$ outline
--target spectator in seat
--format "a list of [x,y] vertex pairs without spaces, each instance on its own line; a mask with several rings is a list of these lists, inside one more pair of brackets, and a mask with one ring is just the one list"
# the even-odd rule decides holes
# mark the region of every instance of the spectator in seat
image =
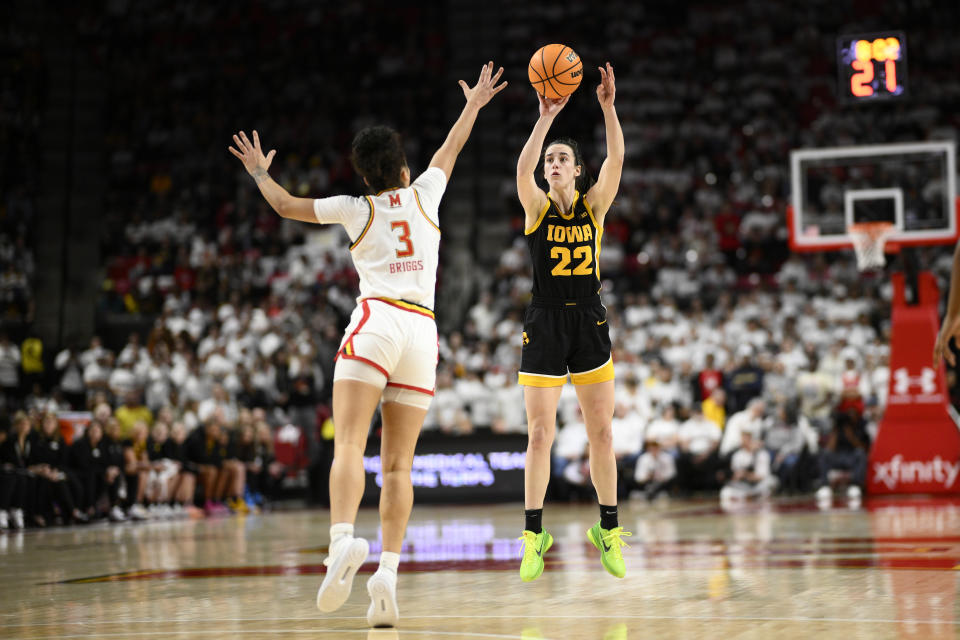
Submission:
[[96,357],[91,363],[84,365],[83,377],[83,381],[87,391],[88,399],[101,392],[105,392],[109,395],[109,390],[108,382],[113,369],[113,356],[109,351],[103,350],[95,351]]
[[679,453],[677,460],[678,483],[684,491],[701,491],[716,490],[722,481],[723,477],[720,471],[720,461],[718,451],[722,435],[721,428],[714,422],[706,418],[701,410],[695,408],[690,418],[681,425],[678,433]]
[[864,399],[870,396],[870,389],[868,376],[862,373],[857,364],[857,355],[854,349],[848,348],[842,351],[843,369],[838,379],[839,397],[839,403],[836,409],[837,413],[843,414],[852,409],[862,415],[864,411]]
[[740,433],[741,443],[731,459],[732,478],[721,490],[720,497],[722,503],[727,503],[736,499],[747,499],[753,497],[769,497],[777,487],[777,479],[772,473],[770,463],[770,454],[763,446],[762,440],[758,437],[758,432],[752,429],[742,429]]
[[[225,477],[222,481],[224,486],[218,495],[225,496],[225,503],[231,511],[238,513],[249,513],[249,508],[244,499],[246,487],[246,469],[244,464],[240,459],[238,450],[240,433],[237,429],[225,427],[220,430],[220,456],[222,463],[222,472]],[[223,414],[217,410],[222,425],[224,425]]]
[[574,419],[564,424],[558,431],[552,456],[551,475],[557,480],[558,498],[565,499],[575,496],[589,497],[592,491],[588,461],[588,439],[585,425],[578,405]]
[[83,379],[83,369],[77,351],[68,347],[57,354],[54,363],[54,368],[59,374],[59,386],[72,409],[78,410],[84,407],[86,389]]
[[198,481],[204,496],[204,510],[207,515],[226,515],[228,510],[222,501],[229,475],[223,468],[221,440],[221,426],[219,413],[214,412],[201,427],[196,428],[186,439],[183,446],[185,457],[189,465],[196,468]]
[[183,515],[183,507],[173,498],[179,476],[180,464],[167,455],[172,451],[167,444],[170,439],[168,423],[158,418],[150,430],[146,448],[150,468],[146,483],[145,500],[149,504],[148,511],[152,517],[170,517]]
[[674,405],[670,404],[662,406],[659,417],[655,418],[647,425],[643,436],[645,441],[653,439],[658,441],[662,449],[672,454],[676,453],[680,424],[676,418],[676,409]]
[[677,472],[673,456],[662,447],[657,439],[648,438],[644,445],[644,450],[637,462],[634,475],[634,480],[643,494],[646,500],[652,500],[660,494],[669,492],[676,480]]
[[187,438],[187,430],[183,422],[177,421],[172,424],[169,437],[164,444],[164,457],[168,460],[175,462],[178,467],[178,473],[171,488],[171,495],[174,500],[174,511],[182,510],[191,517],[203,517],[203,511],[194,507],[197,479],[197,466],[187,459],[184,445]]
[[113,414],[119,425],[119,432],[117,435],[118,440],[126,440],[132,437],[134,428],[137,422],[143,422],[148,428],[153,422],[153,414],[140,400],[140,393],[137,391],[131,391],[124,396],[123,404],[117,407]]
[[755,363],[754,348],[747,344],[741,344],[737,351],[738,357],[737,365],[730,372],[726,379],[726,388],[728,399],[727,406],[731,414],[744,410],[752,399],[762,396],[763,391],[764,371]]
[[19,411],[12,418],[12,427],[0,440],[0,515],[0,527],[5,528],[23,529],[26,525],[28,517],[33,515],[36,492],[36,480],[28,470],[29,461],[28,456],[36,437],[31,434],[30,421],[25,412]]
[[238,456],[245,466],[246,476],[246,502],[261,508],[268,499],[276,499],[283,479],[284,466],[277,463],[273,454],[273,438],[269,426],[264,422],[241,426],[238,447]]
[[753,398],[745,409],[731,416],[727,422],[720,445],[719,454],[721,458],[727,459],[736,451],[738,447],[742,447],[742,440],[741,435],[743,431],[749,431],[758,436],[763,432],[763,421],[766,410],[765,401],[761,398]]
[[139,420],[133,424],[129,439],[123,440],[122,450],[123,454],[123,466],[128,495],[131,504],[128,510],[128,515],[134,520],[145,520],[148,516],[145,504],[152,465],[147,451],[149,432],[149,428],[145,422]]
[[835,386],[833,379],[819,368],[819,361],[814,357],[810,357],[808,367],[797,376],[797,394],[800,401],[800,414],[808,420],[813,427],[817,429],[820,434],[827,434],[831,429],[831,414],[834,406]]
[[710,396],[703,401],[701,406],[704,417],[717,425],[722,431],[726,425],[726,393],[724,389],[719,387],[714,389]]
[[819,488],[817,492],[818,501],[830,500],[832,493],[832,484],[847,484],[847,495],[852,501],[862,497],[862,487],[864,486],[870,440],[865,428],[864,417],[853,407],[849,407],[845,412],[837,415],[834,421],[834,425],[820,453],[820,465]]
[[453,385],[453,378],[449,370],[438,370],[435,396],[425,420],[425,425],[431,424],[445,433],[453,435],[465,435],[472,432],[472,426],[469,421],[463,400],[455,391]]
[[[107,515],[111,521],[120,522],[128,519],[120,507],[120,496],[123,479],[120,467],[113,464],[109,454],[110,443],[104,437],[103,422],[95,417],[86,429],[83,436],[72,444],[70,454],[70,464],[83,488],[84,501],[82,508],[91,516]],[[103,499],[108,507],[101,512],[99,505]]]
[[808,440],[812,440],[815,447],[817,437],[805,419],[798,419],[796,409],[781,402],[775,407],[764,436],[764,446],[773,454],[772,469],[778,479],[779,485],[782,489],[793,492],[802,491],[807,484],[808,461],[816,461],[811,456]]
[[46,413],[41,416],[39,434],[35,441],[36,450],[33,456],[35,464],[39,467],[38,473],[41,483],[47,484],[47,493],[52,501],[47,505],[41,505],[44,517],[51,522],[54,516],[51,508],[54,502],[59,508],[59,514],[63,521],[69,523],[85,523],[90,520],[77,506],[82,498],[82,490],[78,480],[69,467],[69,450],[62,437],[58,420],[54,413]]
[[714,390],[724,386],[724,375],[722,371],[716,367],[715,362],[716,358],[714,353],[708,353],[705,357],[704,368],[694,377],[693,394],[694,402],[701,403],[710,397]]
[[21,355],[17,346],[10,341],[6,333],[0,335],[0,389],[3,395],[4,404],[8,410],[19,408],[20,390],[20,371]]

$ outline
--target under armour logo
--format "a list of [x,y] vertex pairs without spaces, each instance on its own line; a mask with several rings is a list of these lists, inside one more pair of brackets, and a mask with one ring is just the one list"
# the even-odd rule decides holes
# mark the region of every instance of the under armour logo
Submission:
[[522,335],[522,343],[523,345],[527,345],[529,343],[529,339],[527,333],[527,332],[524,331]]
[[937,391],[936,378],[936,374],[935,370],[929,367],[924,367],[921,371],[921,375],[917,376],[910,376],[907,368],[902,367],[894,370],[894,393],[898,395],[903,395],[909,392],[910,388],[915,386],[920,387],[922,395],[931,395]]

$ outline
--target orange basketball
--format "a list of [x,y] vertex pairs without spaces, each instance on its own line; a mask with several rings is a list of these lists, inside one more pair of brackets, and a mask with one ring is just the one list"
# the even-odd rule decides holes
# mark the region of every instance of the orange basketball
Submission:
[[568,95],[577,89],[581,81],[583,73],[582,64],[580,58],[570,47],[560,44],[549,44],[536,51],[531,58],[528,68],[528,77],[535,90],[545,97],[557,99]]

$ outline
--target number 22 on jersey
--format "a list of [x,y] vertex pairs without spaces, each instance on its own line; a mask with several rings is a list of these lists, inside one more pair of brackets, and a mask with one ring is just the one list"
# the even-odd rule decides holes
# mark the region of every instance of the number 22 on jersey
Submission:
[[593,253],[592,248],[588,245],[574,247],[572,254],[574,260],[582,260],[572,271],[569,267],[571,259],[571,252],[569,248],[561,246],[555,246],[551,248],[550,255],[551,259],[559,259],[550,272],[554,276],[589,275],[593,273],[592,269]]
[[398,239],[405,247],[402,251],[399,247],[396,251],[396,258],[406,258],[412,256],[414,252],[412,241],[410,237],[410,229],[407,221],[396,221],[391,223],[391,229],[395,231],[399,229],[401,230]]

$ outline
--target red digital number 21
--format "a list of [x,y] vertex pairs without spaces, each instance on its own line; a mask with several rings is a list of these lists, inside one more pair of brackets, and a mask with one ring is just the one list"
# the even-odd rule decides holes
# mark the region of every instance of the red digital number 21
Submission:
[[391,230],[401,229],[402,231],[398,238],[400,242],[404,244],[406,248],[403,250],[397,249],[396,254],[396,258],[406,258],[412,256],[414,252],[414,250],[410,236],[410,229],[407,221],[397,221],[391,223]]
[[853,74],[850,80],[851,90],[854,96],[861,97],[867,97],[873,95],[874,91],[870,84],[874,78],[874,68],[872,60],[856,60],[851,63],[853,68],[859,72]]

